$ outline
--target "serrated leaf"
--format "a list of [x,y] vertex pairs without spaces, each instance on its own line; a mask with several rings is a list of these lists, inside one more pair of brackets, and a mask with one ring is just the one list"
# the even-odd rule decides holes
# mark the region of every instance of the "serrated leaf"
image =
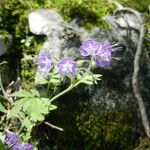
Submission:
[[102,79],[100,77],[103,75],[97,74],[93,74],[93,81],[96,85],[98,83],[96,82]]
[[84,80],[81,82],[89,85],[93,85],[93,82],[89,80],[90,81],[86,80]]
[[[49,113],[49,110],[53,110],[57,108],[57,106],[50,104],[50,102],[48,98],[40,98],[40,96],[39,92],[33,89],[29,92],[23,91],[21,91],[14,93],[14,96],[17,96],[21,98],[21,99],[15,102],[14,105],[14,106],[10,112],[10,117],[13,116],[17,116],[24,120],[26,114],[27,116],[28,114],[28,118],[32,123],[33,125],[33,122],[42,121],[44,120],[44,116]],[[29,122],[27,122],[26,119],[24,123],[26,127],[29,126]]]
[[22,121],[23,125],[28,129],[31,129],[33,125],[33,123],[30,123],[32,122],[28,119],[30,118],[24,118]]
[[27,113],[31,120],[35,122],[38,121],[42,121],[43,118],[44,120],[44,116],[46,113],[47,115],[49,111],[48,110],[49,103],[48,99],[45,98],[41,99],[37,98],[33,98],[29,100],[24,103],[23,107],[23,111]]
[[24,97],[31,98],[35,96],[31,93],[24,90],[19,90],[21,91],[18,91],[12,94],[12,96],[20,97],[20,98]]
[[50,104],[49,109],[51,111],[57,109],[57,106],[52,104]]
[[83,79],[81,78],[82,79],[81,82],[82,83],[84,83],[90,85],[95,84],[93,83],[97,84],[97,81],[102,79],[99,77],[103,76],[99,74],[92,74],[90,75],[86,75]]
[[56,84],[60,84],[60,80],[56,79],[52,79],[51,78],[50,83]]
[[84,84],[92,85],[93,83],[93,79],[92,75],[87,75],[82,79],[81,83],[86,83]]
[[23,105],[26,100],[27,99],[21,99],[17,101],[14,103],[14,106],[10,111],[8,115],[10,117],[14,116],[18,116],[19,113],[22,108]]
[[50,105],[50,100],[47,98],[40,98],[39,100],[43,101],[41,102],[48,106]]
[[40,113],[39,112],[38,117],[36,113],[32,113],[30,119],[31,120],[35,122],[39,121],[43,121],[44,120],[44,116]]
[[93,74],[94,77],[99,78],[103,76],[100,74]]
[[7,113],[7,111],[3,105],[2,105],[0,101],[0,112]]
[[47,84],[48,82],[49,81],[44,78],[41,77],[37,79],[37,82],[40,84]]
[[40,93],[35,89],[32,89],[30,90],[33,95],[37,97],[40,97]]

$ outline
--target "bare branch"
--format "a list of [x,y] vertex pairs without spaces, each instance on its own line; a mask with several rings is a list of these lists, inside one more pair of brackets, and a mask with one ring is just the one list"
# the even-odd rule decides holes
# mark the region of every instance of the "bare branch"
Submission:
[[[140,20],[140,34],[139,41],[135,55],[134,62],[134,69],[132,79],[132,85],[135,96],[138,102],[139,107],[141,115],[143,125],[147,136],[150,138],[150,126],[148,116],[146,110],[146,108],[144,104],[144,101],[143,101],[141,93],[139,89],[138,77],[140,68],[140,59],[142,51],[142,47],[144,39],[145,32],[144,23],[144,22],[140,14],[136,15],[141,18],[139,18]],[[134,12],[133,10],[132,12]]]
[[48,122],[44,122],[44,124],[54,129],[56,129],[60,131],[63,131],[63,128],[61,128],[52,124]]
[[144,22],[143,18],[139,12],[131,8],[127,8],[123,7],[118,3],[114,1],[113,0],[114,5],[115,3],[117,7],[118,5],[118,9],[114,12],[113,16],[115,16],[123,12],[127,12],[131,14],[135,15],[140,24],[139,32],[140,34],[138,42],[137,51],[136,49],[134,60],[134,67],[132,79],[132,86],[135,97],[137,100],[141,115],[142,123],[145,130],[147,136],[150,138],[150,124],[149,119],[147,114],[146,109],[144,102],[142,98],[141,92],[139,88],[138,75],[139,75],[140,65],[140,59],[142,51],[143,46],[143,42],[145,38],[145,33]]

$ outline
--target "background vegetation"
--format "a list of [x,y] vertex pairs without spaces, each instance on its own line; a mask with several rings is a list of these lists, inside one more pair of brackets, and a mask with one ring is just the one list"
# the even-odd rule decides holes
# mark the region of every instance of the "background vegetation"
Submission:
[[[82,26],[90,30],[93,26],[98,26],[102,28],[109,28],[108,24],[103,20],[103,16],[107,14],[112,14],[116,7],[107,0],[32,0],[28,1],[22,0],[0,0],[0,17],[3,19],[0,23],[0,34],[4,36],[6,41],[7,41],[10,33],[13,37],[12,40],[12,44],[9,49],[3,60],[10,61],[9,59],[10,57],[18,60],[19,64],[19,73],[21,74],[23,81],[23,86],[26,90],[35,85],[34,84],[35,65],[31,59],[26,59],[25,55],[33,55],[38,53],[46,37],[33,35],[29,30],[28,23],[28,14],[33,10],[40,8],[52,8],[59,12],[63,17],[66,21],[71,22],[74,18],[82,20]],[[90,150],[91,149],[100,149],[107,150],[111,148],[120,150],[132,150],[136,145],[139,141],[139,137],[133,137],[133,140],[131,140],[131,129],[135,120],[132,116],[132,114],[128,108],[123,108],[116,110],[112,112],[105,112],[102,114],[97,114],[90,108],[90,104],[86,105],[85,102],[82,106],[82,109],[78,110],[79,103],[74,101],[66,102],[61,102],[58,110],[52,114],[47,119],[52,121],[56,124],[60,122],[59,124],[65,129],[65,133],[60,133],[41,125],[33,131],[33,136],[36,139],[40,139],[39,146],[45,145],[50,143],[53,147],[55,149],[63,147],[65,150],[82,149]],[[146,25],[150,30],[150,0],[118,0],[122,5],[134,8],[139,11],[145,16]],[[48,139],[45,138],[44,132],[47,133]],[[147,139],[143,139],[142,142],[147,141]]]

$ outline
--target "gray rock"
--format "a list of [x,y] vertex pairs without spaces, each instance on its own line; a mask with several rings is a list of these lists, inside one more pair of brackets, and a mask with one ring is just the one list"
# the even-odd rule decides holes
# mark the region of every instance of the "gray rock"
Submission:
[[[66,56],[70,56],[76,58],[80,58],[79,49],[81,43],[90,37],[98,41],[103,41],[107,40],[113,45],[117,44],[112,48],[114,49],[112,62],[110,66],[103,69],[98,67],[95,71],[97,72],[101,72],[104,76],[102,80],[97,85],[93,86],[88,89],[81,91],[86,91],[86,97],[88,94],[93,103],[93,106],[97,108],[103,110],[100,108],[110,109],[110,108],[114,109],[121,106],[130,106],[135,112],[136,106],[136,100],[134,99],[134,95],[132,91],[131,80],[132,75],[133,71],[133,62],[137,44],[139,36],[139,23],[134,15],[126,12],[123,17],[121,13],[114,16],[108,16],[104,18],[109,22],[113,29],[106,30],[102,30],[98,27],[94,28],[91,32],[86,31],[83,27],[79,27],[76,20],[70,23],[65,22],[59,14],[53,10],[45,10],[41,9],[43,10],[39,10],[32,12],[29,16],[29,25],[31,32],[35,33],[35,34],[39,35],[43,34],[47,36],[47,40],[44,44],[40,52],[47,51],[56,58],[59,59]],[[36,78],[39,78],[41,74],[37,70]],[[139,79],[144,80],[144,76],[145,72],[140,73],[144,75]],[[146,71],[149,68],[146,68],[141,63],[141,68],[145,68]],[[147,89],[143,85],[143,89]],[[76,99],[80,100],[80,97]],[[120,47],[121,49],[117,48]]]
[[130,39],[134,44],[138,44],[139,33],[140,29],[140,21],[137,16],[138,15],[131,13],[133,12],[127,9],[122,8],[118,10],[112,15],[114,16],[105,16],[104,19],[111,25],[113,34],[117,35],[119,42],[120,40],[124,40],[126,38]]
[[54,33],[52,32],[55,31],[53,32],[57,31],[55,30],[62,31],[64,27],[64,22],[62,18],[57,12],[53,10],[40,9],[30,13],[29,16],[29,27],[31,32],[38,35],[43,35],[41,34],[49,36]]
[[[47,41],[45,42],[43,47],[41,51],[48,51],[54,56],[58,59],[66,55],[66,50],[68,51],[69,49],[76,54],[76,52],[80,45],[85,39],[89,37],[89,33],[86,30],[75,25],[72,25],[64,21],[60,15],[55,11],[53,10],[39,9],[29,14],[29,27],[31,32],[38,35],[42,35],[43,34],[47,36]],[[68,54],[69,56],[69,51]]]

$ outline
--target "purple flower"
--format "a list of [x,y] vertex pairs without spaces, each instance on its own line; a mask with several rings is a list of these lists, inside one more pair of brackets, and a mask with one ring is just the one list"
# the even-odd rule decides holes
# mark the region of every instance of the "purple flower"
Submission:
[[6,135],[5,141],[4,142],[8,147],[12,147],[16,144],[19,143],[19,136],[18,135],[14,133],[9,131],[5,131]]
[[52,59],[49,53],[48,52],[44,52],[40,54],[38,60],[38,70],[42,72],[40,73],[45,73],[43,74],[47,73],[46,74],[51,70],[52,66]]
[[81,55],[84,56],[89,56],[89,55],[93,56],[97,56],[100,52],[100,50],[102,46],[103,45],[97,42],[92,39],[89,39],[83,43],[80,48]]
[[31,144],[25,143],[19,143],[21,144],[17,144],[13,146],[13,150],[33,150],[33,146]]
[[77,73],[76,70],[76,63],[73,59],[69,58],[65,58],[61,60],[60,61],[57,66],[58,66],[58,70],[60,75],[62,76],[67,75],[75,75]]
[[105,42],[103,43],[102,44],[102,48],[101,46],[100,53],[95,57],[96,59],[96,64],[101,67],[106,67],[104,66],[110,65],[111,60],[112,58],[111,54],[112,50],[111,52],[111,46],[109,42]]

